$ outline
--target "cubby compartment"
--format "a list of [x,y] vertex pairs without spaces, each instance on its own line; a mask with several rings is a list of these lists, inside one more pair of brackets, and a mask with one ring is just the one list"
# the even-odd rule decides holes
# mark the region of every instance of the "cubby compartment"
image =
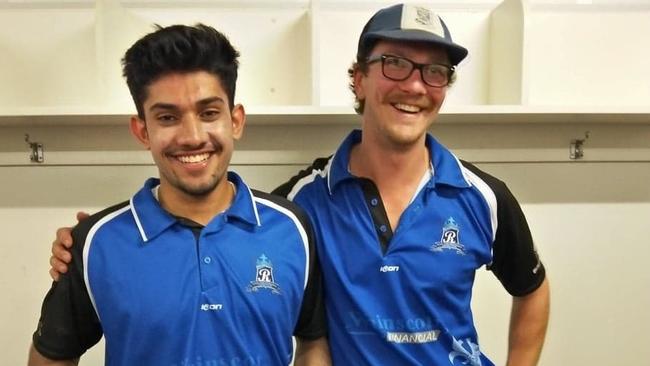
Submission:
[[539,1],[531,1],[525,14],[525,41],[524,76],[525,104],[534,105],[614,107],[650,106],[650,42],[647,37],[650,32],[650,2],[644,0],[630,1]]
[[102,71],[98,69],[95,63],[95,10],[92,2],[80,2],[73,6],[66,6],[62,4],[42,4],[38,7],[25,3],[4,4],[0,2],[0,71],[0,115],[5,116],[12,115],[35,114],[49,115],[81,110],[92,113],[87,107],[96,105],[99,101],[97,83]]
[[[245,105],[252,123],[271,124],[358,123],[352,108],[353,97],[348,88],[347,70],[354,60],[359,35],[365,23],[375,11],[392,3],[378,0],[225,0],[203,1],[166,0],[28,1],[0,1],[0,44],[2,50],[0,82],[8,87],[0,89],[0,125],[35,124],[120,123],[135,110],[121,74],[120,58],[133,42],[159,25],[206,23],[225,33],[241,53],[236,101]],[[615,116],[611,122],[649,123],[650,109],[650,55],[644,35],[650,33],[650,4],[645,0],[600,0],[580,1],[556,0],[440,0],[426,2],[445,20],[456,42],[468,48],[469,56],[459,65],[457,81],[449,90],[440,122],[469,123],[483,122],[548,123],[587,121],[600,115]]]

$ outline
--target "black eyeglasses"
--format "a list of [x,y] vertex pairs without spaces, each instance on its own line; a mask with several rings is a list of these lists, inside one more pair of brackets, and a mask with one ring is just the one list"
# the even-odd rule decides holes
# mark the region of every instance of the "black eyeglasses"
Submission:
[[434,87],[443,87],[448,85],[456,67],[443,64],[423,64],[417,63],[409,59],[403,57],[390,55],[379,55],[377,56],[372,56],[367,59],[367,64],[371,64],[375,62],[381,61],[382,65],[382,74],[387,78],[394,81],[402,81],[408,79],[411,75],[414,69],[419,69],[422,81],[427,85]]

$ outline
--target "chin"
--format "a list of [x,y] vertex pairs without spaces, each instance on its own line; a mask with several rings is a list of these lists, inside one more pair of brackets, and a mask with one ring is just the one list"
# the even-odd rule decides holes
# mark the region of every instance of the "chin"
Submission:
[[388,131],[388,139],[397,145],[409,146],[420,142],[423,137],[426,133],[426,129],[414,129],[409,127],[404,130],[398,130]]
[[219,180],[215,180],[217,179],[211,181],[202,183],[191,184],[187,182],[179,182],[177,188],[188,195],[198,197],[207,195],[213,192],[217,188]]
[[210,193],[214,191],[215,187],[182,187],[181,190],[185,193],[191,196],[196,197],[201,197],[209,195]]

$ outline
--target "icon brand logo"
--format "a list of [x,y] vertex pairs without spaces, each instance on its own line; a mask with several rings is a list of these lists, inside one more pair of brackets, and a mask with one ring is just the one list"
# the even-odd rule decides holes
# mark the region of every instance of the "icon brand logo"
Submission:
[[213,304],[203,303],[205,304],[201,304],[200,309],[203,311],[215,311],[222,310],[223,306],[222,304]]
[[389,265],[385,265],[381,267],[380,268],[380,272],[395,272],[399,271],[400,267],[399,266]]
[[437,252],[441,252],[445,249],[457,251],[455,252],[460,255],[465,255],[465,248],[459,241],[459,236],[460,230],[459,226],[453,217],[449,217],[445,222],[443,227],[440,241],[435,243],[431,248],[431,250]]
[[273,272],[273,268],[272,263],[264,253],[256,260],[256,273],[255,280],[250,282],[247,289],[250,292],[256,292],[260,289],[268,289],[274,294],[280,294],[280,289],[277,283],[274,282]]

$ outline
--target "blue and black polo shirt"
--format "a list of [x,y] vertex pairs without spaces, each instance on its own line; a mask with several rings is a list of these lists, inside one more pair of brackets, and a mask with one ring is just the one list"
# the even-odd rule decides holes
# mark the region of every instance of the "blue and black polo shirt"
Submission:
[[81,222],[73,231],[73,259],[69,271],[54,284],[45,298],[38,327],[33,337],[34,346],[43,355],[52,359],[78,358],[104,335],[106,342],[106,365],[288,365],[293,353],[292,334],[302,338],[314,339],[325,335],[321,280],[313,243],[313,232],[305,213],[288,200],[249,189],[235,173],[229,173],[228,178],[237,188],[231,207],[215,217],[204,227],[189,220],[172,216],[159,205],[156,195],[159,180],[151,178],[131,200],[102,211]]
[[432,169],[422,180],[420,187],[403,213],[396,229],[392,230],[378,190],[373,181],[352,175],[348,170],[351,148],[361,140],[361,131],[353,131],[332,157],[316,160],[314,164],[277,189],[274,193],[286,195],[308,212],[314,225],[324,282],[330,346],[334,363],[338,365],[444,365],[448,364],[493,365],[480,351],[470,305],[476,269],[485,265],[496,275],[509,293],[515,296],[526,295],[540,286],[545,276],[545,271],[537,256],[526,220],[519,205],[504,183],[471,165],[458,159],[429,134],[426,138]]

